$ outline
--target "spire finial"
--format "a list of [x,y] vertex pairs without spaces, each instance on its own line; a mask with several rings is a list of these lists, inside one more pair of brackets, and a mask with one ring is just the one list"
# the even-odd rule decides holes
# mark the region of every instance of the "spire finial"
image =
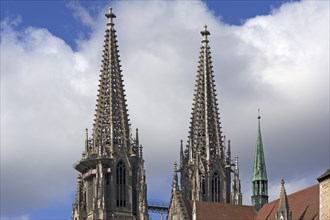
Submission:
[[201,31],[201,35],[203,36],[203,41],[201,42],[208,42],[207,36],[211,34],[210,33],[207,28],[207,24],[206,26],[205,24],[204,29],[205,30]]
[[136,146],[139,147],[139,137],[138,128],[136,128],[136,135],[135,139],[136,143]]
[[108,24],[107,22],[108,27],[110,24],[110,26],[114,26],[113,19],[114,18],[116,18],[116,15],[112,12],[112,8],[111,5],[108,9],[108,13],[105,14],[105,15],[108,19]]
[[260,113],[260,108],[258,108],[258,119],[260,119],[261,118]]
[[281,180],[281,186],[284,187],[285,181],[283,177]]

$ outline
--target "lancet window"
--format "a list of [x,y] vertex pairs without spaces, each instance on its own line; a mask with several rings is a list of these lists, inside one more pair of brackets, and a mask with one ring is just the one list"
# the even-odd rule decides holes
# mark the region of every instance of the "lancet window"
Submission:
[[117,207],[126,207],[126,193],[127,195],[126,188],[126,171],[125,164],[121,161],[119,162],[118,163],[116,169],[116,175],[117,195],[116,199]]
[[201,188],[202,196],[204,197],[206,193],[205,178],[202,174],[201,176],[200,187]]
[[212,193],[212,201],[215,202],[220,202],[220,178],[217,172],[215,172],[212,177],[211,183],[212,187],[211,189]]

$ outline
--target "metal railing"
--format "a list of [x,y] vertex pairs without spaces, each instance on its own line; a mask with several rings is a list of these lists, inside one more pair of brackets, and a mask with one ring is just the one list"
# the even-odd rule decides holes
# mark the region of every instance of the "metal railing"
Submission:
[[169,208],[169,203],[163,202],[148,202],[148,210],[149,212],[160,213],[167,213]]

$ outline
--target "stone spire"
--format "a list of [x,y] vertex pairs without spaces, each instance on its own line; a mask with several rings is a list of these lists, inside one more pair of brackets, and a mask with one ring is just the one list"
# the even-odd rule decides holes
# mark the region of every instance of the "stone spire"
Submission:
[[84,204],[85,204],[84,197],[83,188],[82,177],[80,173],[77,179],[77,187],[76,192],[75,203],[73,204],[73,208],[72,215],[73,219],[77,218],[78,217],[85,217],[86,215],[86,208]]
[[103,53],[102,57],[103,57],[101,68],[100,80],[97,98],[96,111],[93,132],[94,145],[92,154],[105,155],[110,156],[114,150],[114,148],[122,148],[126,149],[130,146],[129,129],[129,124],[123,79],[119,56],[119,53],[116,36],[116,31],[114,27],[113,19],[116,17],[110,7],[106,16],[108,20],[105,37]]
[[264,204],[268,203],[268,181],[267,176],[265,159],[263,150],[263,146],[261,134],[260,121],[260,111],[258,108],[258,126],[257,135],[256,148],[254,160],[253,174],[252,181],[252,189],[253,187],[252,194],[253,192],[252,199],[252,204],[255,208],[258,211]]
[[278,210],[275,217],[276,220],[291,220],[292,218],[292,214],[289,208],[289,204],[285,188],[284,183],[285,185],[285,182],[283,178],[281,181],[281,190],[279,203]]
[[188,143],[185,150],[180,150],[181,167],[180,165],[181,178],[181,184],[184,200],[190,200],[195,199],[199,201],[230,202],[230,164],[228,170],[225,171],[226,167],[226,153],[224,150],[224,142],[222,138],[221,128],[216,89],[213,71],[212,60],[208,37],[211,35],[206,25],[201,32],[202,38],[199,56],[196,81],[191,120],[189,130]]
[[242,205],[242,198],[241,187],[241,183],[239,177],[239,169],[238,162],[238,158],[236,155],[235,160],[234,175],[233,182],[232,187],[233,185],[232,198],[232,204],[238,205]]
[[[222,147],[221,130],[216,91],[210,50],[208,37],[210,33],[205,25],[203,32],[201,30],[201,35],[203,36],[198,65],[196,84],[190,130],[189,137],[192,141],[191,146],[194,159],[197,151],[200,151],[201,157],[207,161],[211,158],[218,158],[217,151],[218,146],[222,151]],[[223,154],[224,152],[220,152],[218,153]]]
[[144,166],[144,161],[137,129],[135,141],[133,140],[131,128],[128,117],[123,79],[120,62],[114,22],[115,15],[110,7],[106,15],[108,21],[105,36],[100,78],[99,82],[95,117],[91,139],[86,128],[85,148],[82,158],[78,163],[74,165],[75,169],[80,172],[76,199],[73,205],[72,218],[76,220],[91,219],[107,220],[118,219],[133,219],[148,220],[147,197],[147,187]]

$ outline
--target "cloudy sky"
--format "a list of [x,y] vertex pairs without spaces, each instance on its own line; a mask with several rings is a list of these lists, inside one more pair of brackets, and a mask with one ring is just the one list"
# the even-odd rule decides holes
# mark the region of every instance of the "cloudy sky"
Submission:
[[[269,181],[270,201],[279,197],[281,177],[285,178],[287,191],[291,193],[317,183],[316,178],[329,167],[329,1],[311,1],[289,2],[269,1],[235,2],[217,1],[206,2],[196,1],[136,1],[138,2],[118,1],[111,3],[117,16],[115,20],[131,123],[140,130],[140,142],[144,145],[149,201],[169,201],[173,162],[178,161],[180,139],[187,140],[199,51],[201,43],[200,31],[206,23],[211,33],[210,39],[223,133],[232,141],[232,156],[238,155],[244,203],[250,205],[252,171],[257,127],[257,109],[261,108],[261,127]],[[56,218],[69,219],[71,215],[71,205],[74,199],[77,173],[71,166],[80,159],[84,146],[84,129],[92,127],[96,101],[96,94],[106,22],[104,15],[109,2],[101,1],[1,1],[1,214],[1,218],[17,219]]]

